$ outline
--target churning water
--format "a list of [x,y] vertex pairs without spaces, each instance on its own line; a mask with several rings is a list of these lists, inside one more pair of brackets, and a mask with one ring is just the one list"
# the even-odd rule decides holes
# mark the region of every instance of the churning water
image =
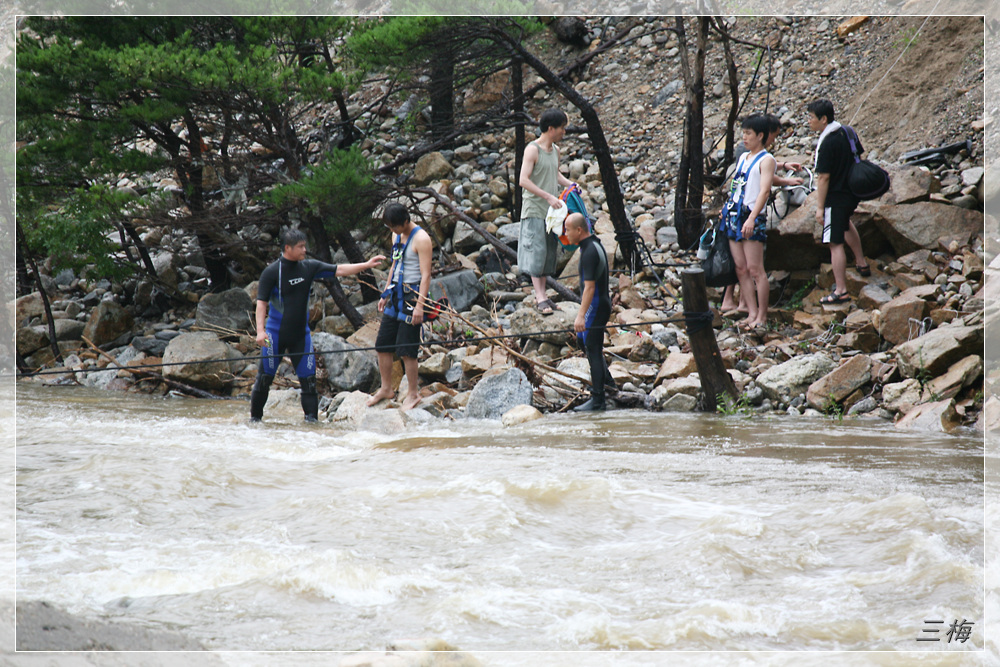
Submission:
[[[84,617],[110,617],[178,631],[216,650],[380,650],[397,637],[440,637],[465,651],[654,650],[756,650],[981,651],[990,643],[984,635],[984,456],[981,435],[943,436],[903,432],[883,421],[610,412],[597,416],[557,415],[506,430],[493,421],[440,422],[404,437],[352,432],[330,426],[274,421],[250,427],[245,402],[153,398],[80,389],[18,386],[16,421],[16,595],[20,600],[48,600]],[[965,619],[973,624],[965,642],[946,641],[948,625]],[[917,642],[929,620],[945,621],[940,642]],[[486,664],[544,664],[511,657]]]

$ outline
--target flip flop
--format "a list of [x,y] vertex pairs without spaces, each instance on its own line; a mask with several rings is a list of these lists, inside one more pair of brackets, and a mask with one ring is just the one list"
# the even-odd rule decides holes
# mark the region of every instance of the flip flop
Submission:
[[838,293],[835,291],[830,294],[820,299],[820,303],[824,305],[832,305],[844,303],[850,301],[851,297],[849,293]]
[[870,265],[866,264],[864,266],[856,265],[856,269],[862,277],[871,277],[871,269]]

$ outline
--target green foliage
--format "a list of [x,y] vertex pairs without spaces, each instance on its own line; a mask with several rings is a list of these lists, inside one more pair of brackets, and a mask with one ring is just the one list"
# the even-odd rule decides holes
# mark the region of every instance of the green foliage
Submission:
[[802,305],[803,300],[809,293],[814,288],[815,279],[811,279],[799,288],[789,299],[787,304],[787,308],[792,309],[799,309]]
[[135,273],[135,268],[122,263],[115,255],[121,251],[115,220],[154,202],[152,198],[136,199],[134,194],[102,185],[76,189],[62,206],[48,210],[35,210],[37,217],[31,225],[26,225],[27,244],[53,258],[56,268],[71,268],[78,272],[86,266],[92,266],[96,276],[120,279]]
[[741,394],[738,399],[734,401],[726,394],[719,394],[716,398],[716,408],[717,412],[725,416],[734,416],[738,415],[750,418],[753,414],[753,407],[746,394]]
[[823,410],[824,414],[830,416],[840,422],[843,420],[844,414],[844,408],[831,394],[827,398],[826,402],[824,403]]
[[898,50],[904,50],[910,47],[918,38],[918,29],[912,26],[903,30],[902,30],[897,38],[892,44],[892,48]]
[[263,195],[264,199],[278,206],[301,206],[324,221],[325,225],[330,232],[348,231],[362,226],[368,222],[380,199],[380,189],[375,180],[373,166],[356,145],[348,149],[331,151],[326,160],[309,168],[298,181],[278,186]]

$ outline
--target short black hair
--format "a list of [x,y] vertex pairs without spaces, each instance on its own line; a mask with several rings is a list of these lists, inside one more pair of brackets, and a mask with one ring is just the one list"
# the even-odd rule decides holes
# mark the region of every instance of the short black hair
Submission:
[[288,228],[282,233],[281,238],[282,248],[291,246],[292,247],[307,241],[307,237],[305,233],[299,229],[295,228]]
[[774,133],[778,132],[781,128],[781,123],[779,117],[774,114],[764,114],[768,122],[768,133]]
[[385,224],[391,227],[403,227],[410,219],[409,212],[403,204],[396,202],[391,202],[385,205],[382,218]]
[[560,109],[555,108],[549,109],[542,113],[539,119],[539,128],[541,133],[545,133],[548,129],[562,127],[566,126],[568,122],[568,116]]
[[741,124],[741,129],[749,129],[758,134],[762,134],[766,138],[770,131],[770,124],[768,118],[762,114],[753,114],[744,118]]
[[835,117],[833,104],[830,100],[824,99],[819,99],[812,102],[807,105],[807,111],[813,113],[817,118],[821,118],[825,117],[828,124],[834,122]]

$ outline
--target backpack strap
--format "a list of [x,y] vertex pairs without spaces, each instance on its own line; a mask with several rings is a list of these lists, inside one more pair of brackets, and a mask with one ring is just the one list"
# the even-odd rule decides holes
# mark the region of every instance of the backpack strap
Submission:
[[846,125],[842,125],[842,129],[847,137],[855,163],[861,162],[860,154],[863,149],[859,150],[860,140],[852,127]]

